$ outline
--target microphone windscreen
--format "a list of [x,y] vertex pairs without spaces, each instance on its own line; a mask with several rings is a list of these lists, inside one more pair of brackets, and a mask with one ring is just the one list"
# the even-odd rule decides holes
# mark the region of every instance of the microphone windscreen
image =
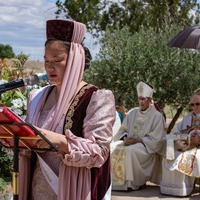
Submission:
[[36,75],[30,75],[28,78],[24,79],[25,86],[26,85],[34,85],[39,84],[39,77]]

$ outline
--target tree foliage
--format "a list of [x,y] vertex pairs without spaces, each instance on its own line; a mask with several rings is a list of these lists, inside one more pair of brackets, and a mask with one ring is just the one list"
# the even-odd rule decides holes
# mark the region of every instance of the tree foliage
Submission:
[[56,3],[58,9],[56,13],[57,17],[64,14],[67,19],[71,19],[79,21],[87,25],[89,31],[96,35],[110,27],[112,31],[125,26],[129,27],[129,31],[133,33],[137,31],[142,27],[153,28],[157,30],[161,29],[165,29],[171,25],[172,23],[176,23],[183,26],[188,26],[191,24],[199,24],[199,5],[196,0],[172,0],[157,0],[159,1],[151,0],[120,0],[116,1],[102,0],[84,0],[80,1],[74,0],[66,0],[63,2],[59,0]]
[[6,45],[0,44],[0,57],[1,59],[8,58],[13,58],[15,55],[13,51],[13,49],[10,45]]
[[91,69],[86,72],[85,79],[98,86],[110,89],[114,92],[116,99],[121,98],[124,100],[125,105],[128,109],[138,105],[137,100],[136,86],[139,81],[143,81],[153,85],[156,91],[154,98],[163,109],[167,105],[171,106],[177,111],[181,108],[187,108],[189,98],[195,90],[199,88],[200,82],[199,76],[194,75],[199,73],[200,69],[200,65],[199,61],[200,57],[200,53],[195,51],[171,48],[167,47],[167,43],[172,36],[181,28],[179,27],[175,26],[167,31],[163,31],[157,32],[152,29],[147,30],[142,29],[133,35],[126,26],[122,29],[114,32],[107,31],[101,42],[101,48],[98,59],[92,63]]

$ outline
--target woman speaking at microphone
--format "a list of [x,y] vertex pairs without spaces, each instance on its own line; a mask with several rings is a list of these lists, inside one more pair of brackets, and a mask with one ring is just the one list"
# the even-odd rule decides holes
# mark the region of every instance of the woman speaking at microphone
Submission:
[[[89,67],[91,58],[89,50],[82,45],[83,40],[86,30],[85,25],[78,22],[66,20],[48,20],[46,24],[46,32],[47,40],[45,44],[44,60],[46,73],[51,84],[29,95],[28,110],[27,121],[37,127],[46,137],[53,144],[57,147],[58,152],[41,152],[21,153],[20,160],[20,200],[94,200],[111,199],[110,191],[111,191],[110,185],[111,181],[110,176],[110,143],[112,139],[112,128],[115,118],[115,102],[113,94],[110,90],[100,89],[83,81],[83,77],[84,69]],[[36,144],[38,148],[47,148],[47,144],[43,140],[39,140]]]

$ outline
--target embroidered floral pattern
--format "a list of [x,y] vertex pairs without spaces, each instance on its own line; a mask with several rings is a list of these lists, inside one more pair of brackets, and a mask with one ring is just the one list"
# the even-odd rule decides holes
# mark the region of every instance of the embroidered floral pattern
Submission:
[[192,118],[192,128],[194,129],[195,128],[199,128],[200,126],[200,117],[196,116],[193,115]]
[[138,135],[139,131],[140,131],[144,128],[142,128],[144,124],[145,120],[146,119],[142,117],[138,117],[138,118],[135,124],[134,123],[133,131],[130,135],[130,136],[135,137],[140,137]]
[[182,153],[181,158],[178,164],[178,167],[179,171],[187,175],[190,175],[192,173],[193,169],[194,162],[197,151],[197,148],[194,149],[196,150],[193,149],[189,151],[185,152]]
[[92,87],[94,86],[90,84],[86,84],[88,85],[83,86],[76,96],[75,97],[71,105],[70,106],[66,116],[65,125],[64,130],[69,129],[71,129],[73,124],[72,118],[74,114],[75,108],[77,105],[81,96],[85,93],[85,91],[91,87]]
[[126,177],[125,168],[125,159],[126,155],[125,148],[123,142],[122,143],[122,144],[117,146],[113,152],[111,148],[112,155],[111,157],[112,161],[111,163],[112,175],[112,179],[114,184],[117,185],[123,185],[125,181],[125,175]]

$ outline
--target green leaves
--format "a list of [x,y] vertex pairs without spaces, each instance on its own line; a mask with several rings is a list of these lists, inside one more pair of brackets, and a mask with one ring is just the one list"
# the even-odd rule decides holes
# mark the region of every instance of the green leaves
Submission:
[[[5,105],[11,109],[17,114],[24,119],[25,119],[26,113],[26,100],[28,93],[28,91],[24,89],[26,88],[22,88],[20,89],[10,90],[5,92],[1,94],[0,103]],[[20,60],[15,60],[15,61],[11,67],[7,62],[6,59],[1,60],[0,64],[1,68],[0,75],[0,84],[7,83],[5,82],[11,81],[20,77],[23,77],[23,66],[25,62],[28,58],[29,57],[23,54],[20,54],[16,57]],[[12,159],[13,159],[11,151],[6,149],[1,145],[0,146],[0,192],[4,192],[6,188],[5,189],[6,184],[5,179],[9,177],[10,178],[11,177],[12,165]]]
[[[84,0],[80,1],[74,0],[66,0],[63,2],[59,0],[56,3],[58,9],[56,13],[57,17],[64,14],[67,19],[71,19],[79,21],[85,24],[90,32],[95,36],[101,35],[107,28],[111,28],[112,31],[115,31],[119,28],[128,27],[130,32],[134,34],[134,33],[139,31],[142,27],[151,28],[157,31],[164,30],[170,27],[174,23],[178,24],[182,26],[188,26],[195,22],[197,25],[199,22],[199,5],[196,0],[189,1],[187,0],[177,0],[173,1],[169,0],[157,0],[159,1],[145,0],[141,1],[135,0],[122,0],[118,1],[98,0]],[[191,11],[195,16],[191,15]]]
[[0,44],[0,57],[1,59],[8,58],[13,58],[15,54],[14,55],[13,49],[10,45],[6,45]]
[[127,27],[124,27],[123,29],[112,32],[108,30],[102,40],[100,53],[96,61],[92,63],[91,69],[85,73],[85,79],[101,87],[111,89],[114,93],[117,100],[120,97],[124,99],[127,109],[137,105],[137,101],[136,86],[139,81],[143,81],[149,83],[154,86],[156,93],[154,94],[154,98],[159,104],[162,107],[169,105],[176,109],[181,106],[186,108],[191,94],[197,89],[200,84],[200,80],[198,75],[200,68],[199,59],[200,61],[200,53],[197,51],[186,50],[182,49],[170,48],[167,45],[168,41],[182,28],[176,25],[165,31],[160,30],[159,32],[152,29],[142,29],[134,34],[130,33]]

